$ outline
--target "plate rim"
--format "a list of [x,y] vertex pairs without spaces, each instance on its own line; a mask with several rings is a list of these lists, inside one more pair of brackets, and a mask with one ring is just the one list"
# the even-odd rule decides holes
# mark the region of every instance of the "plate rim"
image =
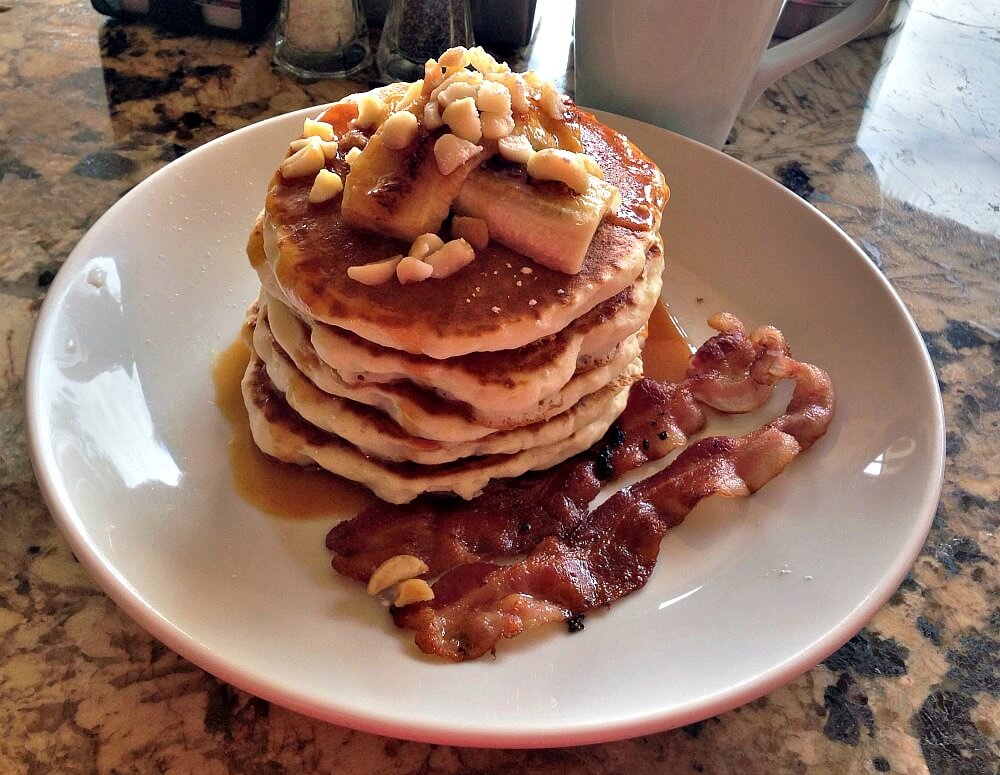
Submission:
[[761,179],[823,222],[866,267],[868,277],[888,292],[911,337],[920,344],[921,372],[931,388],[935,413],[931,437],[932,470],[907,540],[873,589],[840,622],[804,650],[715,694],[686,704],[681,711],[642,712],[609,720],[552,724],[539,729],[522,722],[521,729],[492,729],[482,724],[446,725],[416,719],[406,722],[384,715],[355,711],[342,703],[336,707],[259,679],[177,627],[130,587],[127,579],[108,563],[86,530],[48,452],[42,427],[44,414],[39,391],[43,351],[71,282],[70,271],[87,257],[86,247],[130,200],[144,196],[177,166],[195,164],[201,156],[213,152],[223,140],[240,134],[266,131],[270,126],[317,114],[324,106],[313,106],[255,122],[208,142],[154,172],[114,203],[84,234],[67,257],[46,294],[30,338],[25,375],[25,426],[29,457],[44,502],[65,540],[92,579],[135,623],[177,653],[220,680],[289,709],[331,723],[365,731],[420,742],[479,747],[534,748],[602,743],[665,730],[731,710],[770,692],[812,669],[845,643],[879,611],[906,576],[926,542],[943,486],[945,459],[945,425],[943,400],[937,385],[937,375],[917,325],[895,288],[837,223],[752,166],[675,133],[628,118],[600,111],[593,111],[610,125],[627,128],[631,123],[664,135],[688,153],[708,154],[713,161]]

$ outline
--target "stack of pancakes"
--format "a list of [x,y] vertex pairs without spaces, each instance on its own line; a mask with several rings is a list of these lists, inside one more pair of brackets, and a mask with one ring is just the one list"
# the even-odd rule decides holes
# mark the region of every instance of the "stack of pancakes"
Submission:
[[601,221],[581,270],[575,276],[547,268],[492,240],[468,266],[447,278],[404,285],[394,281],[371,287],[348,278],[347,268],[407,252],[406,243],[348,225],[340,218],[339,199],[319,207],[307,201],[312,181],[275,176],[248,243],[249,260],[261,279],[262,292],[251,316],[252,356],[242,386],[256,444],[267,454],[289,463],[316,465],[367,487],[384,500],[400,504],[428,491],[474,498],[490,480],[550,467],[591,446],[602,437],[625,406],[630,386],[641,377],[646,323],[660,295],[663,261],[658,229],[662,201],[648,192],[663,183],[658,171],[622,137],[603,127],[592,116],[567,106],[587,153],[600,161],[608,181],[618,187],[624,199],[617,215]]

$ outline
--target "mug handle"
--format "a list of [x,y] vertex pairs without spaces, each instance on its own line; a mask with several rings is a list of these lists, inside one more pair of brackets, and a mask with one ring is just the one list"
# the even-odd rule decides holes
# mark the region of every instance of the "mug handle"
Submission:
[[795,37],[768,49],[741,105],[740,112],[747,110],[756,102],[770,84],[797,68],[847,43],[871,25],[887,5],[888,0],[855,0],[851,5],[827,21]]

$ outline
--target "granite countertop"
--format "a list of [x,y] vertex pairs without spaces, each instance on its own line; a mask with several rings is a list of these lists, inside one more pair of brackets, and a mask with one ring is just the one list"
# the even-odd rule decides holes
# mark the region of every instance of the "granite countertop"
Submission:
[[[109,206],[150,173],[212,138],[263,118],[341,97],[368,82],[294,83],[271,65],[272,44],[170,35],[102,18],[83,0],[16,0],[0,19],[0,504],[0,773],[268,773],[303,772],[402,773],[587,772],[824,773],[877,772],[996,775],[1000,770],[1000,315],[1000,4],[912,0],[895,32],[855,42],[778,82],[738,124],[726,151],[792,188],[843,227],[893,283],[921,329],[941,383],[948,431],[945,485],[931,533],[912,571],[889,602],[855,638],[815,669],[746,707],[681,729],[606,745],[532,751],[458,749],[382,738],[314,721],[235,690],[166,649],[120,612],[77,564],[43,503],[26,451],[23,377],[29,337],[47,287],[74,244]],[[559,80],[566,77],[566,32],[531,52],[532,62]]]

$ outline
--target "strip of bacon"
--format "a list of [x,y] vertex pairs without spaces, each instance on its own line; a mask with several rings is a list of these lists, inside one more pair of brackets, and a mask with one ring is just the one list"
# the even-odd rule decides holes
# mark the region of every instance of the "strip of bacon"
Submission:
[[698,402],[723,411],[754,411],[769,400],[776,380],[765,369],[775,355],[788,352],[782,337],[774,328],[759,328],[747,337],[739,320],[729,315],[717,315],[709,322],[721,332],[707,341],[693,357],[686,381],[675,385],[644,379],[632,387],[626,409],[599,445],[547,471],[495,483],[474,501],[426,497],[401,506],[377,502],[352,519],[341,522],[328,533],[326,544],[335,553],[331,564],[338,573],[364,582],[383,561],[397,554],[418,556],[429,566],[428,578],[454,567],[481,559],[524,554],[546,536],[565,536],[579,523],[603,484],[685,445],[689,436],[705,427],[705,416]]
[[[498,641],[553,621],[564,621],[593,608],[608,604],[644,586],[656,562],[660,543],[667,529],[680,523],[702,498],[715,494],[732,497],[750,495],[780,473],[795,457],[825,433],[833,416],[834,396],[829,376],[820,369],[793,359],[782,350],[767,349],[757,377],[794,379],[796,387],[784,414],[755,431],[739,438],[711,437],[699,441],[687,449],[665,470],[612,496],[565,537],[550,536],[541,541],[525,560],[508,566],[480,566],[473,574],[461,567],[445,575],[435,584],[436,600],[393,611],[397,625],[414,630],[417,645],[423,651],[456,661],[475,658],[494,650]],[[444,594],[436,595],[439,584]]]

